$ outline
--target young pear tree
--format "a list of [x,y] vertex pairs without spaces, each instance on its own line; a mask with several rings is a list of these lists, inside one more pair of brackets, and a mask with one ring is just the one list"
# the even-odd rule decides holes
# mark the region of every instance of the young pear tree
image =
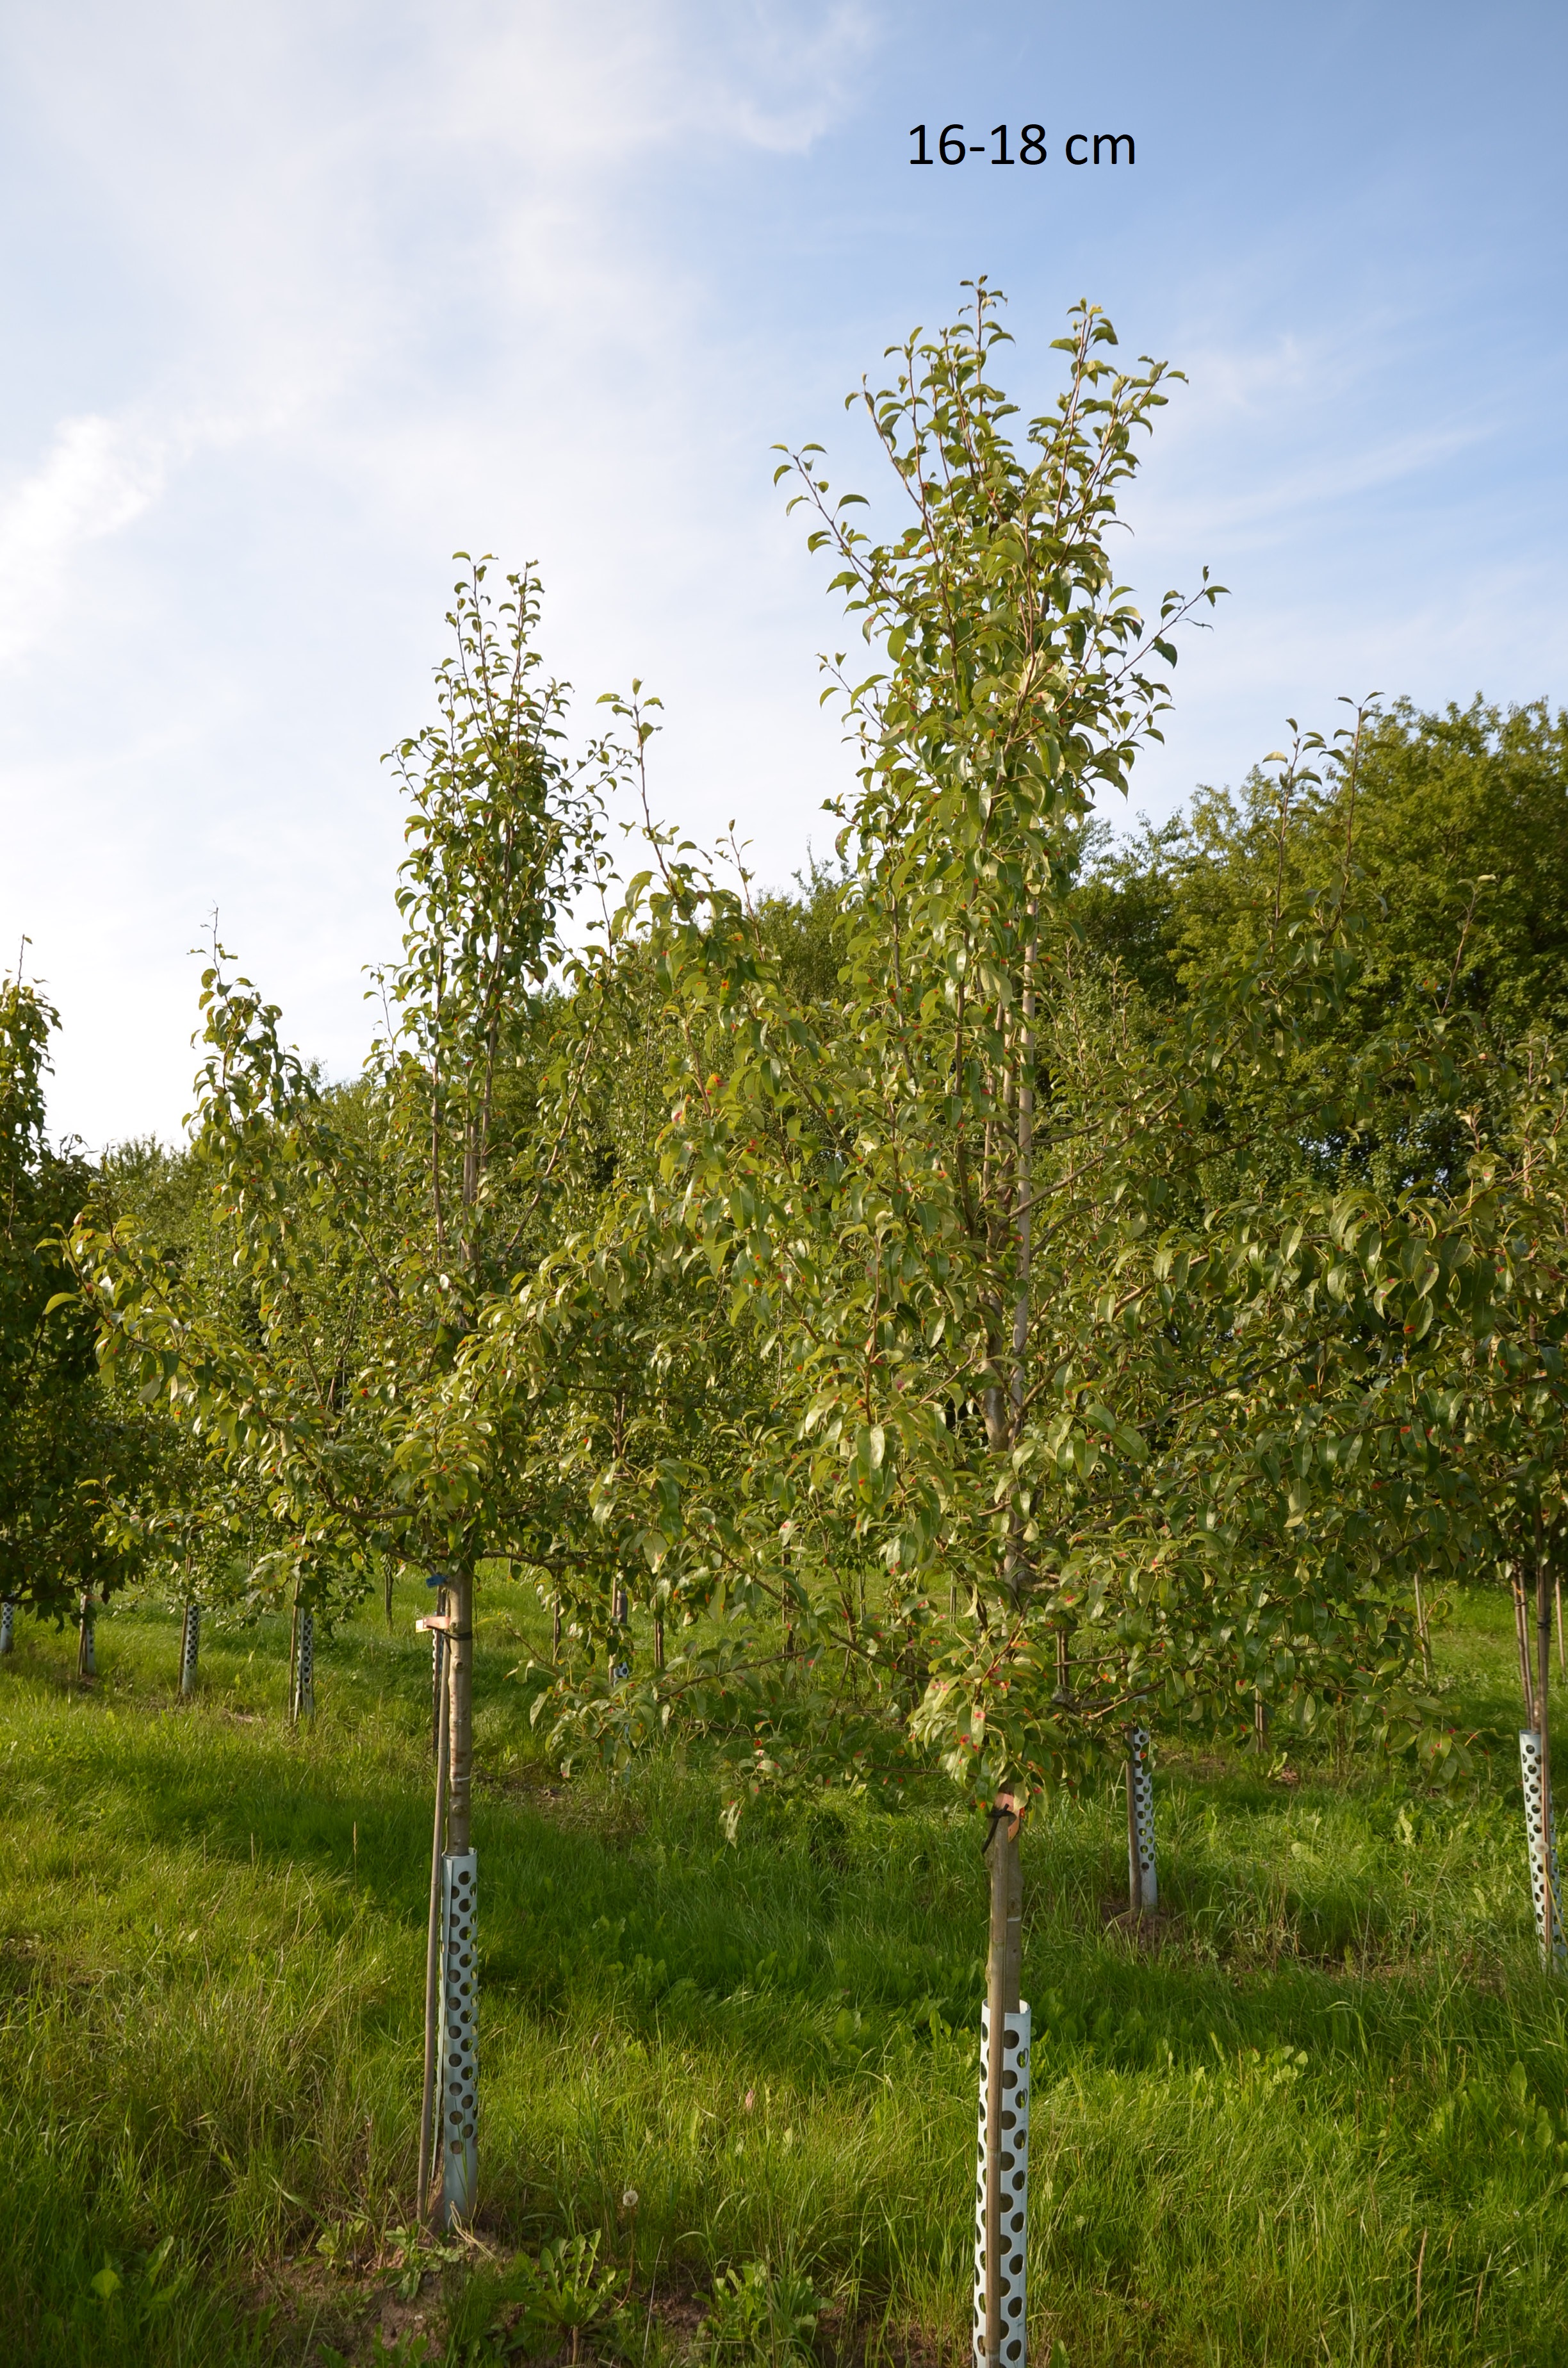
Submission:
[[[622,931],[645,935],[666,995],[673,1067],[660,1184],[619,1242],[656,1237],[769,1372],[773,1404],[729,1441],[723,1497],[677,1473],[649,1558],[677,1570],[680,1600],[719,1618],[642,1686],[563,1702],[564,1716],[618,1747],[731,1696],[754,1713],[734,1794],[779,1778],[865,1771],[868,1709],[881,1704],[883,1748],[930,1751],[992,1815],[993,1905],[977,2356],[992,2368],[1018,2360],[1022,2293],[1004,2242],[1002,2099],[1023,2034],[1017,1994],[1018,1816],[1032,1793],[1125,1757],[1128,1729],[1152,1713],[1232,1720],[1260,1526],[1283,1533],[1289,1490],[1263,1488],[1247,1411],[1261,1384],[1237,1321],[1253,1293],[1245,1203],[1216,1209],[1203,1178],[1221,1135],[1241,1169],[1280,1126],[1307,1123],[1287,1056],[1301,1013],[1338,992],[1346,963],[1342,898],[1306,903],[1162,1028],[1136,1028],[1086,982],[1068,894],[1084,820],[1158,730],[1176,626],[1219,590],[1166,596],[1151,628],[1118,584],[1107,543],[1168,374],[1156,363],[1119,370],[1109,323],[1085,306],[1073,316],[1062,394],[1015,440],[994,367],[1003,331],[983,284],[965,322],[898,349],[893,384],[858,398],[891,464],[907,523],[878,541],[831,492],[815,446],[784,461],[874,655],[869,677],[830,661],[859,757],[857,792],[842,805],[839,1007],[830,1019],[796,991],[751,902],[650,823],[654,867],[632,883]],[[640,768],[655,720],[635,697],[620,706]]]
[[449,618],[456,646],[437,672],[437,720],[394,752],[408,814],[399,889],[403,955],[377,981],[384,1022],[361,1080],[330,1088],[282,1041],[278,1011],[214,949],[201,985],[204,1049],[191,1153],[217,1254],[198,1268],[171,1263],[133,1219],[78,1226],[72,1253],[106,1369],[156,1395],[264,1510],[271,1566],[293,1576],[301,1617],[358,1588],[387,1554],[440,1579],[447,1739],[432,1921],[440,1933],[440,2160],[447,2216],[472,2214],[477,2177],[471,1700],[475,1570],[487,1556],[529,1561],[559,1527],[520,1395],[475,1391],[471,1368],[490,1315],[598,1190],[595,1115],[584,1090],[592,1053],[557,982],[572,960],[563,933],[575,902],[604,869],[600,808],[591,760],[573,767],[561,755],[564,689],[540,677],[537,582],[514,575],[495,599],[485,562],[469,564]]

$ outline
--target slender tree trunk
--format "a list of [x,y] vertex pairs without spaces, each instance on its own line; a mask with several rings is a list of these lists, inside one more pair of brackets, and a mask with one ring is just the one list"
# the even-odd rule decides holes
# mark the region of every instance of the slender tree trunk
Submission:
[[179,1686],[181,1698],[188,1699],[196,1693],[198,1680],[199,1637],[199,1608],[194,1600],[187,1600],[182,1626]]
[[1010,2061],[1007,2021],[1019,2012],[1021,1968],[1021,1872],[1017,1820],[1012,1795],[1000,1794],[990,1852],[990,1928],[987,1970],[987,2044],[984,2107],[983,2273],[983,2334],[987,2368],[1005,2368],[1003,2343],[1010,2329],[1005,2316],[1006,2268],[1024,2256],[1026,2232],[1009,2227],[1015,2186],[1004,2174],[1014,2162],[1005,2125],[1010,2089],[1014,2099],[1013,2131],[1017,2135],[1017,2069]]
[[1126,1780],[1129,1851],[1129,1908],[1134,1919],[1153,1910],[1158,1905],[1157,1876],[1153,1831],[1153,1794],[1148,1758],[1150,1737],[1146,1730],[1133,1725],[1127,1730]]
[[1418,1573],[1415,1578],[1415,1599],[1418,1636],[1426,1681],[1430,1684],[1433,1679],[1434,1669],[1428,1620],[1422,1580]]
[[662,1675],[665,1667],[665,1643],[664,1617],[662,1612],[655,1612],[653,1627],[654,1662],[655,1670]]
[[1547,1571],[1543,1526],[1539,1511],[1535,1518],[1539,1688],[1537,1706],[1540,1760],[1540,1849],[1545,1872],[1542,1950],[1548,1966],[1555,1963],[1557,1903],[1552,1880],[1554,1862],[1549,1701],[1552,1597]]
[[1510,1564],[1507,1567],[1513,1602],[1525,1724],[1527,1730],[1536,1732],[1539,1726],[1528,1635],[1528,1611],[1524,1584],[1518,1565]]
[[612,1591],[612,1635],[608,1659],[608,1679],[612,1686],[623,1680],[630,1672],[630,1651],[628,1634],[630,1611],[628,1592],[623,1583],[617,1581]]
[[450,1693],[450,1784],[448,1842],[449,1851],[466,1851],[471,1846],[472,1746],[472,1700],[473,1586],[472,1572],[464,1571],[449,1583],[448,1597],[453,1624],[447,1663]]
[[441,2130],[443,2219],[445,2226],[472,2222],[477,2193],[477,2051],[476,1857],[472,1845],[473,1577],[470,1567],[449,1581],[450,1627],[448,1638],[449,1790],[446,1850],[442,1861],[441,2046],[439,2126]]
[[[416,2216],[423,2225],[430,2216],[437,2073],[439,2052],[439,1984],[447,1792],[449,1759],[448,1691],[445,1684],[445,1640],[440,1628],[432,1629],[432,1646],[437,1675],[438,1694],[436,1725],[436,1782],[425,2001],[425,2048]],[[437,1618],[445,1617],[447,1596],[444,1588],[437,1597]]]
[[[1034,982],[1038,904],[1031,901],[1029,911],[1030,935],[1025,951],[1021,1003],[1022,1031],[1016,1060],[1017,1159],[1014,1178],[1015,1297],[1011,1339],[1012,1365],[1009,1391],[1008,1448],[1016,1448],[1022,1433],[1028,1385],[1028,1354],[1031,1317],[1035,985]],[[1022,1598],[1026,1578],[1018,1536],[1022,1522],[1015,1507],[1010,1524],[1006,1573],[1009,1595],[1016,1605]]]
[[309,1605],[299,1608],[297,1617],[297,1644],[292,1715],[294,1724],[313,1722],[315,1710],[314,1692],[313,1611]]
[[96,1620],[94,1601],[90,1589],[84,1589],[80,1598],[77,1675],[80,1679],[96,1677]]

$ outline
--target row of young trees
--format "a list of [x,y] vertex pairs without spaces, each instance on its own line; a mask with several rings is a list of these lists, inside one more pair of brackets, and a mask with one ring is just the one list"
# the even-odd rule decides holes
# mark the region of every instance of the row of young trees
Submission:
[[[1568,1001],[1568,747],[1562,718],[1363,708],[1337,736],[1301,735],[1231,800],[1204,794],[1183,823],[1115,846],[1100,817],[1161,721],[1179,632],[1219,591],[1165,595],[1151,624],[1115,579],[1108,541],[1167,373],[1120,368],[1103,316],[1074,314],[1055,404],[1022,426],[1000,387],[997,302],[983,284],[960,324],[898,348],[889,385],[859,396],[903,515],[878,532],[810,446],[780,462],[867,653],[826,662],[857,756],[831,864],[784,899],[682,840],[655,812],[656,702],[633,685],[575,757],[537,650],[538,584],[465,567],[433,725],[395,752],[407,815],[403,959],[374,982],[384,1023],[361,1077],[329,1086],[285,1043],[278,1012],[215,945],[204,973],[198,1115],[178,1158],[125,1155],[95,1178],[44,1150],[40,1077],[50,1015],[17,978],[7,1008],[5,1583],[35,1606],[150,1558],[291,1589],[302,1614],[332,1610],[404,1565],[437,1577],[449,1700],[434,1927],[449,1963],[472,1935],[470,1677],[474,1577],[487,1562],[534,1574],[585,1652],[553,1657],[539,1703],[557,1748],[625,1759],[675,1730],[707,1739],[732,1825],[759,1790],[891,1782],[929,1762],[993,1815],[992,2032],[1017,2032],[1017,1818],[1031,1796],[1126,1761],[1130,1732],[1344,1734],[1414,1758],[1434,1782],[1463,1762],[1427,1682],[1429,1588],[1450,1571],[1505,1572],[1544,1616],[1521,1642],[1528,1717],[1545,1757],[1551,1555],[1563,1513],[1564,1092],[1560,1029]],[[444,2148],[449,2208],[472,2207],[472,2049],[441,2009],[458,2138]],[[1013,2361],[1001,2245],[989,2241],[979,2350]],[[29,1485],[29,1436],[80,1446]],[[987,2226],[1001,2228],[1002,2146],[988,2154]],[[1007,2047],[996,2047],[986,2128],[999,2132]]]

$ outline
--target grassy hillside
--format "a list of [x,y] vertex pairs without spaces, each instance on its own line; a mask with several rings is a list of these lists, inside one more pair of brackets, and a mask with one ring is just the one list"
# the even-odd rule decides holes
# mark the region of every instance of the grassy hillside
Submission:
[[[482,2244],[442,2262],[410,2248],[429,1832],[428,1655],[412,1632],[413,1590],[321,1648],[315,1731],[284,1730],[285,1627],[205,1635],[199,1702],[175,1701],[177,1621],[148,1608],[103,1615],[97,1684],[74,1684],[73,1638],[26,1622],[0,1675],[0,1751],[6,1775],[0,1941],[6,2018],[0,2357],[64,2362],[234,2362],[457,2355],[497,2360],[510,2257],[560,2234],[595,2232],[615,2283],[582,2347],[653,2367],[685,2350],[721,2271],[766,2260],[776,2294],[809,2282],[823,2358],[966,2359],[984,1888],[976,1824],[931,1799],[759,1818],[728,1849],[700,1770],[654,1764],[626,1787],[561,1782],[542,1761],[512,1670],[542,1630],[531,1591],[483,1588],[475,1680],[482,1930]],[[1164,1767],[1158,1781],[1163,1921],[1142,1948],[1105,1918],[1125,1887],[1124,1811],[1112,1795],[1040,1814],[1027,1833],[1025,1992],[1036,2010],[1030,2342],[1036,2362],[1543,2362],[1568,2360],[1568,1988],[1540,1975],[1528,1926],[1509,1622],[1498,1598],[1461,1599],[1438,1642],[1454,1724],[1476,1735],[1476,1786],[1440,1803],[1369,1769],[1232,1760]],[[732,2361],[789,2353],[790,2331],[734,2303],[723,2323]]]

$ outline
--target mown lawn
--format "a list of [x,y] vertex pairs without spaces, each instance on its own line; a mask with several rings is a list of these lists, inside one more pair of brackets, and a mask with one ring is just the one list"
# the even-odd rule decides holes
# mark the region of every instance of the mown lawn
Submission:
[[[967,2360],[978,2014],[986,1903],[976,1823],[934,1799],[756,1819],[727,1848],[702,1773],[663,1761],[623,1786],[561,1782],[543,1762],[513,1669],[543,1629],[531,1590],[483,1588],[476,1678],[483,1991],[482,2246],[415,2283],[398,2236],[412,2212],[429,1836],[428,1655],[412,1632],[415,1589],[345,1628],[320,1651],[314,1732],[284,1729],[285,1626],[204,1634],[199,1702],[175,1702],[177,1620],[148,1606],[101,1617],[97,1684],[74,1683],[74,1639],[24,1622],[0,1679],[6,1825],[0,1926],[6,2020],[0,2360],[227,2364],[450,2354],[498,2358],[482,2335],[509,2255],[564,2232],[596,2232],[624,2303],[583,2345],[654,2368],[681,2353],[720,2272],[760,2260],[814,2287],[823,2359]],[[1540,1975],[1528,1929],[1510,1623],[1500,1598],[1462,1597],[1438,1642],[1453,1723],[1476,1736],[1477,1784],[1440,1801],[1367,1767],[1168,1762],[1158,1778],[1163,1927],[1142,1952],[1104,1914],[1125,1884],[1124,1812],[1112,1795],[1040,1814],[1026,1835],[1026,1992],[1035,2006],[1030,2345],[1038,2364],[1568,2361],[1568,1988]]]

